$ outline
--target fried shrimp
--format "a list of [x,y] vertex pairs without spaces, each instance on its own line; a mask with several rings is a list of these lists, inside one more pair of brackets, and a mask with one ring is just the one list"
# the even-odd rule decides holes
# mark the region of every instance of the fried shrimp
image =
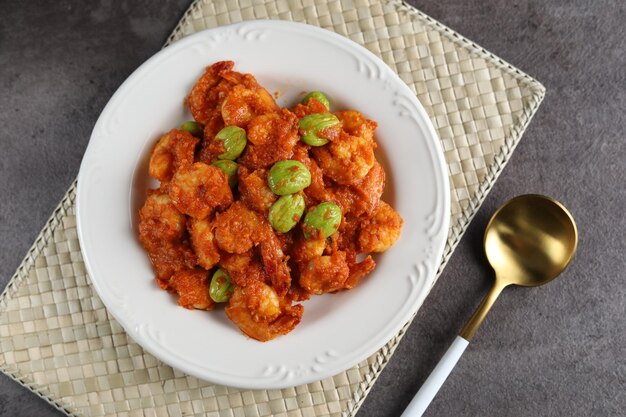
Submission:
[[252,248],[252,246],[258,243],[264,234],[264,228],[262,219],[254,212],[238,201],[231,205],[229,209],[217,215],[214,225],[215,227],[215,238],[220,248],[227,252],[239,254],[246,252]]
[[355,184],[347,186],[338,186],[331,199],[340,206],[345,214],[350,213],[356,216],[371,215],[378,205],[384,189],[385,181],[385,173],[381,165],[376,161],[374,165],[363,179],[359,182]]
[[346,110],[342,111],[338,111],[333,114],[342,122],[344,130],[351,135],[363,137],[369,140],[373,140],[373,133],[377,127],[377,123],[364,117],[364,115],[357,111],[351,110]]
[[185,228],[186,218],[174,205],[169,195],[163,194],[156,190],[151,190],[143,206],[140,210],[139,233],[139,237],[142,243],[147,247],[151,246],[154,240],[164,240],[171,241],[182,238]]
[[261,214],[267,214],[272,204],[276,201],[277,197],[271,190],[267,184],[267,170],[260,169],[252,171],[240,165],[238,173],[239,175],[239,183],[238,188],[240,195],[240,200],[249,208]]
[[140,241],[148,253],[151,262],[155,270],[158,284],[163,288],[167,288],[169,279],[175,272],[188,268],[193,268],[196,264],[196,256],[183,239],[185,231],[185,216],[176,209],[168,195],[152,190],[140,211],[140,218],[138,226]]
[[330,200],[331,196],[325,185],[322,171],[318,165],[313,159],[309,157],[309,146],[300,144],[294,148],[294,152],[293,159],[302,162],[310,172],[311,176],[311,185],[304,190],[305,197],[307,198],[307,206],[321,202]]
[[267,227],[265,236],[260,242],[261,257],[265,271],[271,278],[272,286],[280,296],[284,296],[289,289],[291,282],[290,270],[288,266],[289,257],[285,255],[281,247],[281,243],[273,232]]
[[[220,74],[223,72],[231,70],[234,66],[234,61],[221,61],[207,67],[205,72],[192,89],[186,100],[187,107],[189,108],[195,120],[205,125],[210,119],[212,111],[218,107],[223,99],[221,96],[232,84],[228,82],[224,82]],[[220,84],[222,82],[222,88],[216,89]]]
[[150,242],[149,247],[145,246],[150,260],[156,273],[155,277],[160,287],[167,290],[169,280],[173,274],[182,270],[193,268],[197,263],[197,258],[194,252],[186,243],[182,242],[162,240],[154,240]]
[[326,245],[326,239],[306,239],[302,237],[295,243],[293,254],[295,261],[301,264],[305,264],[309,261],[313,259],[321,256],[324,252]]
[[216,167],[199,162],[182,169],[175,173],[170,186],[170,193],[173,203],[181,212],[190,216],[195,219],[203,219],[212,214],[215,209],[228,207],[233,201],[233,196],[229,186],[227,176],[223,171]]
[[309,261],[301,270],[299,282],[302,287],[312,294],[320,294],[337,291],[343,289],[344,285],[350,274],[350,270],[346,261],[346,253],[342,251],[337,251],[330,255],[316,257]]
[[169,181],[175,171],[182,167],[191,165],[194,161],[194,153],[199,140],[188,132],[176,129],[173,129],[160,138],[151,155],[149,166],[149,174],[154,178],[161,181]]
[[240,254],[247,252],[254,246],[259,245],[264,271],[271,279],[273,287],[280,296],[284,295],[288,291],[291,280],[289,268],[287,264],[288,258],[281,249],[281,243],[270,228],[269,224],[256,213],[250,210],[241,203],[237,201],[226,211],[217,215],[215,222],[215,238],[220,248],[229,253]]
[[313,100],[309,100],[304,104],[300,103],[296,105],[293,109],[293,111],[296,115],[300,119],[308,115],[313,114],[324,113],[328,113],[328,110],[323,103],[315,99],[311,99]]
[[353,131],[359,135],[353,135],[343,130],[338,139],[332,141],[326,146],[313,148],[312,151],[314,157],[325,175],[339,184],[355,184],[362,180],[374,165],[376,161],[374,154],[375,143],[373,140],[373,132],[376,125],[375,122],[364,124],[358,129]]
[[241,160],[243,164],[253,169],[266,168],[278,161],[283,160],[290,159],[293,153],[294,146],[298,143],[299,139],[297,126],[298,120],[295,114],[286,109],[282,109],[279,111],[258,116],[251,120],[248,130],[250,143]]
[[252,119],[248,127],[248,137],[251,143],[258,146],[272,144],[284,145],[286,143],[292,147],[295,143],[292,137],[297,136],[297,118],[295,114],[286,109],[282,109],[278,111],[261,115]]
[[232,254],[225,252],[221,254],[220,265],[223,269],[227,271],[234,283],[239,286],[247,286],[256,281],[263,282],[269,281],[269,279],[263,268],[259,255],[252,250],[239,254]]
[[376,264],[371,255],[368,255],[364,260],[359,263],[353,263],[349,265],[349,270],[350,270],[348,278],[344,284],[344,289],[351,289],[357,286],[361,279],[369,273],[374,270]]
[[198,161],[210,164],[218,160],[218,156],[224,152],[223,142],[214,140],[219,131],[225,126],[221,116],[221,112],[215,110],[210,115],[207,122],[204,127],[203,138],[198,155]]
[[352,210],[348,210],[352,212],[357,216],[360,216],[364,214],[371,215],[378,206],[379,202],[384,190],[385,182],[385,172],[382,166],[376,160],[375,163],[363,179],[362,181],[351,186],[358,198],[354,202],[354,206]]
[[235,85],[228,93],[221,106],[221,111],[222,117],[226,125],[232,125],[242,127],[246,127],[251,120],[257,116],[276,111],[278,107],[270,93],[256,83],[253,77],[250,79],[244,79],[246,85],[239,84]]
[[190,234],[192,246],[198,258],[198,265],[208,270],[214,267],[219,262],[220,258],[219,250],[212,229],[212,225],[208,220],[204,219],[205,220],[195,220],[191,221]]
[[256,282],[246,287],[237,287],[234,292],[225,311],[230,320],[234,322],[243,333],[254,339],[261,341],[268,341],[290,332],[300,321],[304,310],[301,305],[292,305],[287,299],[281,299],[271,287],[261,282]]
[[358,243],[359,249],[363,252],[382,252],[386,250],[396,242],[399,238],[403,222],[399,214],[389,205],[381,200],[379,205],[371,218],[363,222],[358,237]]
[[214,302],[209,296],[209,283],[207,271],[197,269],[191,270],[183,270],[176,273],[169,279],[169,287],[179,295],[178,304],[183,307],[188,309],[211,310],[214,308]]

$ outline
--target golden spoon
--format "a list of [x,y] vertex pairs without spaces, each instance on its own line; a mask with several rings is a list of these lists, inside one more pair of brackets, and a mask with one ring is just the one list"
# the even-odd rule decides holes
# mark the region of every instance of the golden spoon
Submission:
[[567,267],[575,252],[578,240],[576,224],[572,216],[562,204],[551,198],[539,195],[522,195],[508,201],[497,210],[486,227],[484,245],[487,258],[495,272],[495,283],[482,302],[406,409],[401,417],[416,417],[422,415],[454,367],[502,290],[509,285],[536,286],[544,284],[555,278]]

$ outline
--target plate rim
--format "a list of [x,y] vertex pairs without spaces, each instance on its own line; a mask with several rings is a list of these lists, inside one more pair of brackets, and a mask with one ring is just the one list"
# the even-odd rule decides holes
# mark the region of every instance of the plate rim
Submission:
[[93,150],[94,137],[100,122],[107,113],[112,111],[111,104],[120,98],[151,63],[167,54],[172,54],[197,40],[220,32],[247,27],[253,28],[258,26],[264,29],[287,28],[327,37],[333,42],[342,43],[344,47],[355,49],[377,62],[387,75],[399,81],[398,85],[414,99],[415,108],[427,133],[427,139],[437,149],[431,159],[441,182],[441,188],[437,187],[437,192],[443,193],[441,211],[443,215],[442,222],[435,237],[438,241],[434,248],[433,259],[440,260],[443,255],[450,223],[450,195],[448,169],[443,152],[442,144],[429,116],[414,92],[402,80],[383,60],[361,45],[337,33],[312,25],[296,22],[269,19],[247,21],[226,25],[200,31],[186,37],[157,52],[135,69],[118,88],[108,101],[95,124],[79,170],[77,181],[76,212],[77,233],[85,266],[90,280],[107,310],[124,329],[132,339],[148,352],[166,364],[203,380],[234,387],[250,389],[280,389],[317,381],[337,374],[357,364],[374,354],[390,341],[414,316],[429,293],[436,278],[437,270],[430,271],[425,281],[425,287],[412,308],[392,327],[392,331],[385,332],[385,337],[375,344],[376,349],[366,349],[354,359],[332,371],[312,373],[302,377],[288,380],[284,383],[258,379],[242,381],[239,377],[211,378],[171,356],[163,346],[159,349],[145,338],[113,309],[107,306],[111,304],[97,280],[92,279],[94,269],[84,248],[84,234],[82,216],[83,204],[82,179],[85,171],[84,167],[88,162],[88,156]]

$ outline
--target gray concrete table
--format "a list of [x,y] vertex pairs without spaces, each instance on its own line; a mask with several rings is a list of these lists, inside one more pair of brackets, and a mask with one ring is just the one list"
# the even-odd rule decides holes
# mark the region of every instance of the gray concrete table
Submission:
[[[541,289],[512,289],[505,292],[428,411],[429,416],[553,416],[624,415],[626,408],[626,192],[626,140],[625,136],[626,84],[626,3],[622,1],[420,0],[411,3],[540,80],[547,88],[547,97],[513,156],[391,360],[359,412],[359,417],[399,415],[489,287],[491,274],[483,258],[481,244],[483,230],[492,211],[507,198],[524,193],[543,193],[564,201],[578,221],[580,233],[579,253],[563,277]],[[60,1],[56,2],[5,0],[0,3],[0,269],[0,288],[4,287],[59,200],[76,175],[94,123],[110,96],[129,74],[160,47],[188,5],[188,0],[163,1]],[[0,417],[59,416],[59,412],[3,375],[0,379]]]

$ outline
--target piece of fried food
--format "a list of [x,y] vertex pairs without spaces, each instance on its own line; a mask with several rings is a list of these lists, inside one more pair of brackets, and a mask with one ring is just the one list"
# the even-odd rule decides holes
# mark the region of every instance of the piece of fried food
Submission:
[[181,242],[161,240],[156,240],[151,243],[150,249],[146,249],[156,274],[155,278],[159,286],[163,289],[168,289],[171,276],[177,272],[195,267],[197,263],[197,258],[195,254],[188,244]]
[[358,237],[358,246],[361,252],[369,253],[370,252],[383,252],[393,245],[398,239],[402,230],[403,221],[399,214],[389,205],[381,200],[379,205],[371,218],[362,223]]
[[192,165],[194,162],[194,153],[199,140],[188,132],[176,129],[173,129],[160,138],[153,151],[149,163],[149,175],[154,178],[160,181],[165,182],[169,181],[178,169]]
[[237,84],[228,93],[221,107],[221,112],[225,125],[230,126],[247,127],[248,123],[257,116],[272,112],[279,109],[270,93],[260,86],[251,75],[245,74],[242,84]]
[[213,225],[207,220],[205,219],[201,220],[192,220],[189,229],[192,247],[194,250],[198,258],[198,265],[208,270],[214,267],[220,261],[220,255],[213,231]]
[[175,207],[169,195],[161,193],[157,190],[150,190],[147,198],[144,204],[140,210],[139,233],[140,240],[145,248],[150,248],[154,240],[164,240],[171,241],[180,239],[185,231],[186,219],[184,215]]
[[181,169],[174,174],[170,186],[170,195],[174,204],[179,211],[190,216],[195,219],[204,219],[213,213],[215,209],[228,207],[233,201],[233,196],[228,181],[228,177],[223,171],[216,167],[199,162],[197,162],[192,165]]
[[360,113],[353,111],[336,112],[337,117],[343,124],[343,129],[339,137],[325,146],[312,148],[312,154],[325,175],[339,184],[345,185],[358,183],[364,178],[376,162],[374,151],[376,144],[374,140],[374,131],[377,126],[376,123],[363,117]]
[[195,84],[192,89],[186,100],[186,104],[196,121],[204,125],[210,121],[215,110],[220,108],[226,94],[235,84],[223,78],[220,74],[233,69],[234,61],[220,61],[206,68],[205,72]]
[[349,276],[350,272],[346,259],[346,253],[342,251],[337,251],[329,256],[327,255],[315,257],[307,263],[300,271],[299,285],[310,293],[319,295],[321,294],[338,291],[344,288],[344,285]]
[[380,164],[376,160],[373,166],[362,180],[352,185],[342,185],[333,188],[331,200],[340,206],[344,215],[350,214],[357,217],[366,216],[371,216],[378,205],[384,189],[385,183],[385,172]]
[[226,252],[240,254],[248,251],[261,240],[265,233],[265,229],[262,218],[255,212],[249,209],[242,202],[238,201],[233,204],[224,212],[217,214],[214,224],[216,241],[219,247]]
[[240,201],[244,203],[247,207],[255,211],[260,214],[267,216],[270,208],[278,197],[272,192],[267,183],[267,170],[261,169],[252,171],[241,165],[238,172],[239,179],[238,184],[238,190],[240,194]]
[[209,281],[207,272],[200,269],[187,269],[175,273],[170,279],[168,285],[179,295],[178,304],[187,309],[212,310],[215,304],[209,295]]
[[185,216],[176,209],[168,195],[156,190],[151,190],[146,201],[140,211],[140,217],[138,226],[139,232],[139,240],[144,247],[155,270],[157,283],[163,288],[167,288],[169,279],[174,273],[184,269],[193,268],[196,264],[197,259],[195,254],[183,240],[185,231]]
[[286,109],[282,109],[272,113],[264,114],[251,119],[248,129],[248,138],[250,143],[247,145],[246,150],[241,158],[241,163],[252,169],[268,168],[276,162],[283,160],[290,159],[293,154],[293,148],[299,141],[297,125],[298,125],[298,120],[295,114]]
[[237,287],[234,292],[225,311],[230,320],[234,322],[240,329],[244,333],[250,337],[260,341],[268,341],[290,332],[300,322],[304,309],[301,305],[292,305],[288,299],[281,299],[270,286],[261,282],[254,282],[245,287]]

